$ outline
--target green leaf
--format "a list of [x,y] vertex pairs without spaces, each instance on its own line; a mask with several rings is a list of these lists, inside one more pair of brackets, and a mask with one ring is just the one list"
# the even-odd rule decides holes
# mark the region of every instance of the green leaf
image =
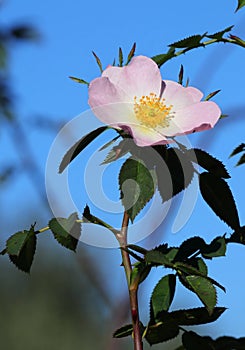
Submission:
[[164,311],[168,311],[173,299],[175,293],[176,281],[176,276],[173,274],[169,274],[160,279],[159,281],[155,287],[152,294],[150,302],[151,314],[151,322],[157,323],[159,320],[159,315],[164,309]]
[[192,350],[196,349],[201,350],[215,350],[215,348],[212,344],[213,342],[211,338],[209,337],[202,337],[192,331],[189,332],[185,331],[182,336],[182,340],[185,350]]
[[220,350],[228,350],[232,349],[237,350],[244,350],[245,348],[245,338],[237,338],[226,336],[222,336],[224,337],[219,337],[219,338],[215,340],[215,349]]
[[206,264],[203,260],[202,258],[197,258],[197,267],[199,271],[200,271],[202,275],[207,276],[208,274],[208,269]]
[[124,139],[116,146],[111,149],[107,155],[105,159],[101,164],[107,164],[112,162],[122,157],[129,152],[130,152],[132,143],[134,144],[133,140],[129,139]]
[[[179,262],[182,264],[185,263],[183,264],[187,263],[188,266],[191,266],[196,269],[197,272],[198,270],[198,275],[206,277],[207,275],[207,267],[205,263],[202,258],[198,257],[196,256],[198,256],[200,252],[198,252],[193,255],[194,256],[187,258],[189,259],[184,259],[183,262]],[[193,274],[195,274],[194,272]],[[201,260],[203,261],[200,261]]]
[[25,231],[20,231],[16,233],[9,238],[6,243],[6,252],[11,255],[16,255],[17,257],[20,253],[23,247],[29,238],[30,234],[33,234],[35,230],[31,229],[31,231],[23,230]]
[[90,222],[93,223],[97,223],[96,220],[94,220],[93,216],[91,214],[90,209],[88,205],[86,205],[83,212],[83,222],[86,223]]
[[179,283],[180,281],[182,285],[186,288],[192,292],[193,292],[193,290],[189,284],[186,279],[186,274],[181,273],[183,272],[180,273],[178,272]]
[[92,53],[94,56],[96,60],[96,61],[101,73],[103,72],[103,70],[102,66],[101,61],[97,55],[96,56],[95,52],[92,51]]
[[216,257],[225,256],[226,252],[226,242],[224,237],[217,237],[208,245],[207,245],[202,249],[201,253],[204,258],[211,258]]
[[133,328],[132,324],[130,324],[123,326],[116,330],[113,334],[113,338],[121,338],[126,337],[131,335],[131,337],[133,332]]
[[165,265],[170,267],[174,266],[173,265],[172,261],[174,260],[176,255],[178,251],[178,248],[173,247],[169,247],[169,249],[167,244],[162,244],[153,249],[149,251],[144,251],[145,259],[148,263],[154,264],[152,265],[156,266],[161,265]]
[[36,248],[36,244],[37,238],[34,229],[33,225],[29,231],[18,232],[14,235],[8,239],[6,247],[7,252],[11,261],[16,265],[16,267],[25,272],[29,273],[31,268]]
[[[114,332],[113,335],[114,338],[122,338],[128,336],[133,335],[133,328],[132,324],[129,324],[122,327],[121,327]],[[140,322],[140,332],[142,336],[145,330],[145,329],[144,325]]]
[[184,69],[182,63],[181,65],[178,78],[178,83],[182,85],[183,85],[183,81]]
[[145,255],[145,261],[148,263],[150,263],[156,266],[161,265],[163,265],[167,267],[172,267],[173,265],[170,260],[170,259],[167,258],[166,255],[159,251],[155,250],[150,250],[152,251],[148,251]]
[[220,118],[219,119],[227,118],[229,115],[225,114],[221,114]]
[[171,248],[167,249],[169,250],[165,255],[166,258],[171,262],[174,260],[178,252],[178,248]]
[[106,228],[110,230],[115,234],[116,233],[116,229],[115,229],[107,223],[106,222],[91,214],[88,205],[86,205],[84,209],[83,216],[83,222],[86,223],[90,223],[94,224],[99,225]]
[[221,307],[215,307],[213,311],[212,315],[209,314],[206,308],[202,307],[203,308],[197,308],[182,310],[174,311],[170,313],[169,312],[169,317],[173,319],[178,325],[185,325],[189,326],[194,325],[199,325],[208,323],[216,321],[226,309],[227,308]]
[[226,242],[229,243],[233,242],[235,243],[239,243],[244,245],[245,243],[245,226],[243,226],[236,231],[232,233],[233,234],[229,237],[231,238],[226,239]]
[[232,26],[230,26],[221,31],[217,32],[213,34],[209,34],[205,36],[212,39],[222,40],[220,39],[222,39],[224,34],[231,31],[234,26],[233,24]]
[[[199,269],[189,264],[181,262],[177,262],[173,264],[173,268],[176,269],[179,274],[183,273],[186,275],[190,275],[202,277],[209,281],[210,283],[215,285],[217,286],[225,292],[225,288],[216,281],[213,279],[207,276],[206,277],[206,272],[202,273]],[[187,288],[189,287],[183,283]],[[188,262],[189,263],[190,263],[189,259]]]
[[65,169],[71,162],[71,161],[79,155],[90,143],[108,128],[107,126],[102,126],[86,135],[76,142],[67,152],[64,156],[59,167],[59,173],[62,173]]
[[77,222],[78,218],[78,217],[77,213],[74,213],[70,215],[68,219],[64,218],[54,218],[49,221],[49,227],[53,234],[55,239],[63,246],[70,250],[75,251],[78,243],[79,238],[81,234],[81,223]]
[[181,40],[176,42],[169,45],[168,46],[176,48],[192,48],[197,47],[202,45],[201,42],[201,41],[205,35],[205,34],[203,35],[193,35]]
[[120,149],[117,148],[117,146],[115,147],[113,147],[109,152],[106,157],[101,164],[102,165],[108,164],[118,159],[120,154]]
[[161,323],[163,322],[158,322],[158,323],[154,325],[150,325],[147,327],[147,331],[145,337],[146,341],[151,345],[156,344],[167,341],[171,339],[176,337],[179,333],[179,326],[172,322]]
[[135,263],[130,276],[130,284],[131,288],[133,286],[138,287],[138,285],[144,281],[149,274],[151,269],[151,267],[144,262],[138,262],[136,263]]
[[216,91],[209,93],[206,97],[204,101],[208,101],[213,97],[218,94],[221,90],[216,90]]
[[132,250],[136,250],[135,251],[141,254],[145,254],[147,251],[145,248],[132,244],[128,245],[127,244],[127,248],[128,248]]
[[125,65],[126,65],[130,62],[133,57],[135,53],[136,47],[136,43],[134,43],[128,55],[127,60]]
[[216,291],[215,287],[213,285],[207,278],[199,276],[186,276],[186,280],[187,282],[190,286],[193,291],[198,297],[202,302],[207,309],[209,315],[212,315],[215,306],[217,302]]
[[119,135],[117,136],[103,145],[99,150],[100,151],[104,150],[110,146],[116,141],[117,141],[117,139],[121,136]]
[[165,244],[161,244],[153,249],[153,251],[158,251],[164,254],[167,254],[171,248],[169,248],[167,243],[163,243]]
[[241,165],[245,163],[245,154],[243,154],[241,158],[239,160],[236,165],[237,166]]
[[229,157],[231,157],[244,151],[245,151],[245,143],[241,143],[240,145],[235,148],[232,152]]
[[138,159],[144,163],[150,171],[154,168],[155,164],[157,161],[153,155],[150,147],[144,147],[144,149],[142,152],[142,147],[137,146],[133,140],[133,139],[125,137],[117,146],[116,146],[111,149],[102,164],[105,164],[110,163],[120,158],[126,154],[130,152],[134,159]]
[[208,171],[214,175],[218,177],[225,178],[230,178],[230,176],[227,171],[223,163],[219,160],[215,158],[208,153],[200,149],[194,148],[190,149],[186,152],[192,161],[200,165],[200,166]]
[[119,178],[119,184],[122,202],[122,203],[130,218],[132,222],[140,211],[144,208],[147,203],[152,197],[155,191],[155,187],[153,179],[151,173],[143,163],[133,158],[130,158],[125,161],[120,171]]
[[186,259],[195,253],[203,248],[206,244],[204,240],[200,237],[196,236],[188,239],[181,244],[175,257],[175,261],[182,261]]
[[90,84],[86,81],[80,78],[72,77],[74,76],[69,76],[70,79],[78,83],[88,85]]
[[163,161],[156,164],[156,172],[158,185],[158,189],[163,201],[164,202],[170,199],[177,194],[189,186],[193,177],[194,171],[193,165],[187,156],[183,152],[176,148],[172,148],[166,149],[159,147],[154,147],[161,156]]
[[139,262],[143,262],[144,260],[143,258],[128,248],[121,247],[120,249],[125,251],[132,256],[135,260]]
[[179,261],[174,263],[173,268],[177,270],[178,272],[180,271],[186,273],[184,274],[200,276],[207,277],[203,275],[202,274],[197,268],[196,268],[191,265],[187,263],[181,262],[180,263]]
[[245,7],[245,0],[238,0],[238,4],[236,10],[235,9],[236,12],[242,8],[244,5]]
[[158,65],[159,68],[166,62],[174,57],[175,57],[175,49],[174,47],[170,47],[170,48],[167,53],[163,54],[156,55],[150,58]]
[[123,53],[121,47],[119,47],[119,67],[122,67],[123,65]]
[[202,195],[204,199],[218,217],[224,221],[228,225],[235,230],[240,228],[240,224],[237,210],[235,202],[231,191],[227,183],[222,179],[212,174],[205,172],[200,175],[199,179],[200,185],[200,190]]

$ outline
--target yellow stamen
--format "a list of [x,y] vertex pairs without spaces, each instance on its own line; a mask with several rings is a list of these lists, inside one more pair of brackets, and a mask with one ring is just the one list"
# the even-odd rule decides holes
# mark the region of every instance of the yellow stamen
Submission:
[[151,128],[156,128],[157,126],[166,127],[169,125],[169,120],[174,116],[169,114],[173,106],[171,105],[167,106],[165,103],[165,99],[158,97],[155,93],[151,93],[147,96],[143,96],[138,100],[136,96],[134,98],[134,112],[137,118],[141,124]]

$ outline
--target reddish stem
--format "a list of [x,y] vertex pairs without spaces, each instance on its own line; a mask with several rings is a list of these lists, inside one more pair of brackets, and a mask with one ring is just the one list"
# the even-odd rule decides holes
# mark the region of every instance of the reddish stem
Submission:
[[[138,291],[138,287],[130,287],[130,279],[132,268],[129,253],[123,249],[121,249],[122,258],[128,286],[130,302],[131,315],[132,319],[133,330],[134,350],[143,350],[143,346],[142,337],[140,331],[140,326],[138,306],[138,297],[137,293]],[[117,238],[121,248],[126,248],[127,244],[127,236],[129,221],[129,216],[125,211],[122,223],[122,227],[120,232],[117,236]]]

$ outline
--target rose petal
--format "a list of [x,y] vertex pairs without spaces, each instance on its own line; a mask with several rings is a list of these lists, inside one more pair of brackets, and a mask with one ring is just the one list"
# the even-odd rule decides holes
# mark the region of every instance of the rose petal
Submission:
[[106,69],[105,70],[102,75],[104,77],[108,77],[111,82],[115,85],[120,87],[125,93],[127,95],[132,99],[136,96],[139,97],[153,93],[160,94],[162,80],[161,76],[160,71],[156,63],[151,59],[147,57],[142,56],[134,57],[128,65],[123,67],[117,67],[111,66]]
[[133,123],[127,125],[130,134],[131,134],[134,139],[135,143],[139,146],[148,146],[156,144],[164,144],[169,143],[169,142],[165,136],[161,133],[156,130],[140,124],[133,124]]
[[101,120],[104,123],[110,125],[115,125],[129,122],[135,119],[133,111],[133,107],[132,103],[123,102],[128,100],[123,91],[118,87],[112,84],[109,79],[105,77],[101,77],[94,80],[89,84],[89,98],[88,102],[93,111],[97,118]]
[[198,89],[191,87],[184,87],[181,85],[177,83],[172,81],[165,80],[163,81],[164,85],[162,97],[165,99],[167,105],[173,105],[174,111],[175,111],[182,108],[197,102],[199,102],[203,95]]
[[193,102],[197,102],[201,101],[201,100],[203,97],[203,93],[198,89],[194,87],[186,87],[185,89],[188,93],[192,95],[193,99]]
[[94,107],[112,103],[120,102],[124,102],[127,98],[123,90],[111,83],[109,79],[106,77],[101,77],[93,80],[89,85],[89,98],[88,102],[91,107]]
[[171,119],[168,127],[161,129],[161,132],[166,136],[172,136],[193,133],[191,132],[206,130],[214,126],[220,118],[221,112],[217,104],[211,101],[203,101],[189,106],[175,112],[173,120]]

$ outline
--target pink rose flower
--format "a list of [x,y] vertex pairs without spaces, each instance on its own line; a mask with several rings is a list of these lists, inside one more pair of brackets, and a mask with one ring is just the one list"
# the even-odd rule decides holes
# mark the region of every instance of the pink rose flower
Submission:
[[173,81],[166,80],[162,80],[160,71],[156,63],[150,58],[143,56],[138,56],[133,58],[127,66],[121,67],[110,66],[103,71],[102,76],[93,80],[89,85],[89,103],[96,117],[104,123],[112,127],[119,129],[123,129],[131,135],[138,146],[146,146],[158,144],[164,144],[172,142],[171,138],[178,135],[189,134],[194,132],[206,130],[213,127],[219,119],[221,112],[217,104],[210,101],[201,101],[203,96],[202,92],[193,87],[185,87]]

